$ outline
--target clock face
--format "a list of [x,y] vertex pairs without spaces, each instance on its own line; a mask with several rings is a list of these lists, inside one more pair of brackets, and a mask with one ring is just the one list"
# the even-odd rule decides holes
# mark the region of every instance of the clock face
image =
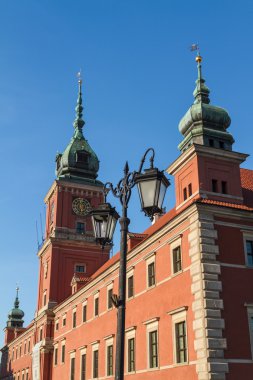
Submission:
[[83,216],[87,215],[90,211],[91,210],[91,206],[88,200],[81,198],[75,198],[72,203],[72,208],[75,214],[82,216]]

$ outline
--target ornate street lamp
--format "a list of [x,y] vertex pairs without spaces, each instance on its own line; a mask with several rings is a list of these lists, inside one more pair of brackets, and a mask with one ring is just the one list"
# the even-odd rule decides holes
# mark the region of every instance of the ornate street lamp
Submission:
[[[108,181],[104,186],[104,191],[106,195],[110,190],[116,198],[119,198],[122,206],[122,215],[119,220],[121,228],[120,253],[119,280],[119,288],[118,295],[113,295],[113,304],[118,308],[117,319],[116,358],[115,369],[115,380],[123,380],[124,376],[124,356],[125,334],[125,310],[126,288],[126,266],[128,226],[130,222],[127,216],[127,211],[132,189],[136,184],[138,187],[141,204],[142,209],[146,215],[153,219],[154,214],[162,212],[162,205],[167,187],[169,186],[169,182],[163,172],[153,167],[155,153],[153,148],[149,148],[145,153],[141,161],[139,171],[129,172],[129,167],[127,162],[124,169],[124,176],[115,187]],[[112,242],[113,233],[119,216],[113,207],[108,203],[104,203],[97,208],[91,211],[91,215],[92,219],[95,237],[102,247]],[[142,172],[143,166],[147,156],[151,151],[150,168]]]

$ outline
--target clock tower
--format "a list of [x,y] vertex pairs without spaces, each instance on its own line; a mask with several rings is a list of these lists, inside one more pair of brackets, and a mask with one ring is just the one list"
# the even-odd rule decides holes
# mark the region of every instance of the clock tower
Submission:
[[109,248],[102,251],[99,245],[97,245],[94,237],[91,219],[89,211],[104,202],[103,183],[96,179],[99,168],[99,161],[96,155],[83,135],[84,120],[82,118],[82,80],[78,79],[79,89],[76,109],[76,117],[74,121],[74,134],[64,152],[56,155],[56,179],[45,197],[46,210],[46,229],[44,242],[38,253],[40,264],[37,315],[64,300],[72,293],[71,282],[74,276],[78,274],[88,281],[89,277],[102,265],[109,259]]

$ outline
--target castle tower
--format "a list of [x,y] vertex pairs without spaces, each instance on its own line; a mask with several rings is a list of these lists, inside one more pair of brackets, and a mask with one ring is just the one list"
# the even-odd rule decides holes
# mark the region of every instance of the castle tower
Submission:
[[18,295],[19,289],[17,286],[16,291],[16,297],[14,302],[14,306],[10,311],[8,314],[8,318],[5,330],[5,344],[6,344],[17,336],[24,330],[23,327],[24,319],[23,321],[24,313],[19,307],[19,299]]
[[82,82],[80,78],[78,82],[79,89],[76,109],[76,117],[74,121],[74,134],[63,153],[56,156],[56,179],[45,198],[46,210],[46,233],[44,242],[38,253],[40,264],[37,312],[47,309],[62,301],[71,294],[71,282],[75,274],[81,273],[87,280],[109,257],[109,248],[102,251],[95,241],[93,234],[92,224],[89,211],[104,201],[103,185],[97,178],[99,167],[99,160],[83,134],[84,121],[82,117],[83,108],[82,103]]
[[232,151],[232,147],[234,140],[231,134],[227,130],[231,122],[229,114],[225,109],[210,104],[209,91],[203,78],[201,65],[202,57],[198,54],[196,58],[198,74],[196,82],[196,87],[193,94],[195,99],[192,105],[181,120],[179,124],[179,130],[183,137],[183,141],[179,144],[179,148],[181,155],[172,163],[168,169],[168,173],[175,176],[176,204],[177,209],[187,206],[193,199],[198,198],[211,199],[215,201],[220,201],[231,202],[241,204],[243,199],[240,177],[240,165],[247,157],[248,155]]

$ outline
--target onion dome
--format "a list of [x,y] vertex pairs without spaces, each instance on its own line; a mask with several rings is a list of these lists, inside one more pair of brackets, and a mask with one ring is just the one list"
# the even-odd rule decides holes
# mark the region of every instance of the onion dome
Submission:
[[76,113],[76,117],[73,124],[74,128],[74,133],[68,145],[62,154],[58,153],[56,157],[56,175],[58,179],[70,179],[79,182],[83,182],[100,184],[100,182],[96,180],[99,167],[99,161],[97,156],[88,143],[83,134],[83,127],[85,123],[82,117],[83,108],[82,103],[82,81],[79,77],[78,83],[79,87],[77,105],[75,109]]
[[180,132],[184,137],[184,139],[179,145],[179,149],[184,152],[188,147],[194,143],[223,149],[231,150],[234,140],[231,134],[227,130],[231,122],[228,112],[223,108],[210,104],[209,94],[210,92],[208,88],[205,84],[205,81],[202,76],[201,64],[202,58],[199,54],[196,58],[198,73],[198,77],[196,81],[196,87],[193,93],[195,100],[193,104],[189,109],[181,120],[178,127]]
[[14,308],[12,309],[11,310],[8,315],[7,327],[18,327],[22,328],[23,326],[24,320],[23,322],[24,312],[20,309],[19,308],[19,302],[18,293],[19,289],[17,286],[17,292],[14,304]]

